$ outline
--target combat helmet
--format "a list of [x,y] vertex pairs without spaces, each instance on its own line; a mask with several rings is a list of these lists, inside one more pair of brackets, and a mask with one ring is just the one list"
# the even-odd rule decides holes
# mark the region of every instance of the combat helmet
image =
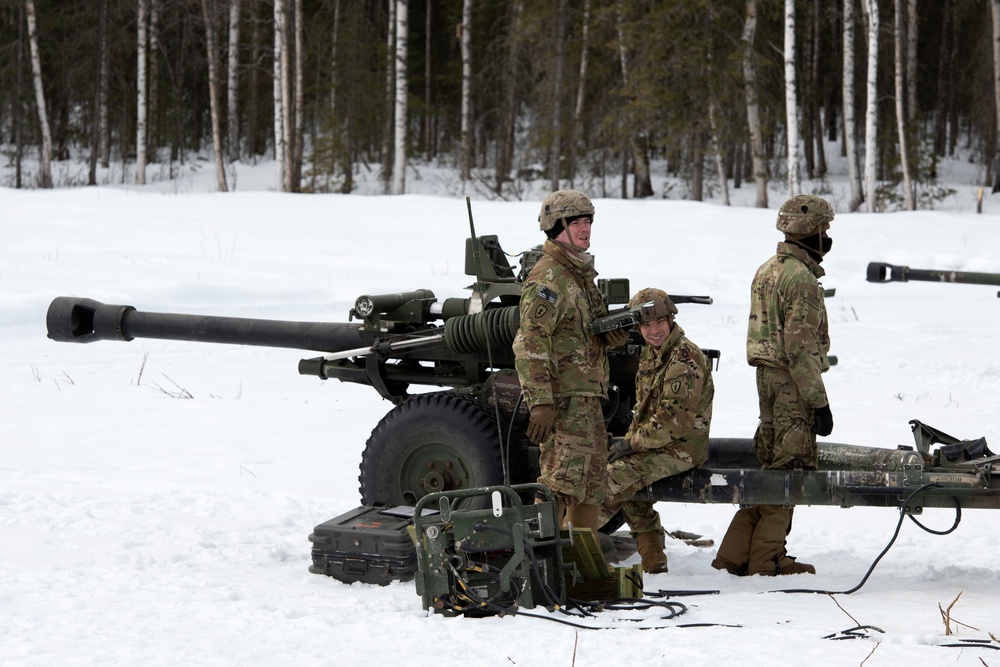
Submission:
[[834,212],[829,202],[819,196],[802,194],[792,197],[782,204],[779,210],[776,226],[778,230],[795,237],[809,236],[829,229],[829,223],[834,219]]
[[665,291],[655,288],[644,288],[635,294],[630,300],[628,304],[629,309],[649,304],[648,306],[640,309],[639,315],[641,323],[648,323],[666,317],[671,324],[678,309]]
[[543,202],[538,218],[540,230],[546,233],[550,238],[554,238],[564,229],[566,221],[581,216],[588,216],[593,219],[595,212],[593,204],[587,195],[577,190],[566,189],[556,191],[547,196]]

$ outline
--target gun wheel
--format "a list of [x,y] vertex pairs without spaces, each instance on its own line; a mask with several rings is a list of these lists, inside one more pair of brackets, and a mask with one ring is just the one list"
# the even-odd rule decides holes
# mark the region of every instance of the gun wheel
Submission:
[[359,475],[361,497],[364,504],[415,505],[420,498],[429,493],[502,484],[503,478],[498,430],[492,413],[480,402],[471,396],[443,392],[418,395],[397,406],[384,417],[371,433],[362,456]]

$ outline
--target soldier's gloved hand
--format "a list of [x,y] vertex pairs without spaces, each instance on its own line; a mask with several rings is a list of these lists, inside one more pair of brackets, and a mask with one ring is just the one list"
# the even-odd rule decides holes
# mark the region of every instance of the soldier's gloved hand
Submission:
[[827,436],[831,434],[833,429],[834,424],[831,410],[828,404],[822,407],[814,409],[814,423],[812,427],[813,432],[820,436]]
[[609,463],[612,463],[624,457],[635,453],[630,444],[629,441],[623,439],[614,442],[611,454],[609,458]]
[[555,421],[555,410],[553,405],[549,404],[540,404],[531,408],[529,421],[527,429],[528,438],[535,444],[539,444],[546,440],[553,429]]
[[625,329],[614,329],[604,333],[603,335],[606,346],[610,349],[619,347],[627,341],[629,337],[629,332]]

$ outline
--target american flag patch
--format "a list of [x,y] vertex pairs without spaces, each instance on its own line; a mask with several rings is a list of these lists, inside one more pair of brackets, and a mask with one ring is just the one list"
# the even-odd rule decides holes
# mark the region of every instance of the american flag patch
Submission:
[[548,302],[553,305],[556,303],[558,297],[556,293],[544,286],[539,286],[537,293],[537,295]]

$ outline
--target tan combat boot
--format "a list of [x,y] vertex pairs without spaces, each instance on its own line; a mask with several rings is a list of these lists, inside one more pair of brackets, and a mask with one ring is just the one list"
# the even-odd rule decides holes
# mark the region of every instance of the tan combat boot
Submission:
[[664,552],[664,537],[662,533],[655,531],[636,534],[636,540],[637,550],[641,557],[642,569],[647,574],[668,572],[667,557]]

